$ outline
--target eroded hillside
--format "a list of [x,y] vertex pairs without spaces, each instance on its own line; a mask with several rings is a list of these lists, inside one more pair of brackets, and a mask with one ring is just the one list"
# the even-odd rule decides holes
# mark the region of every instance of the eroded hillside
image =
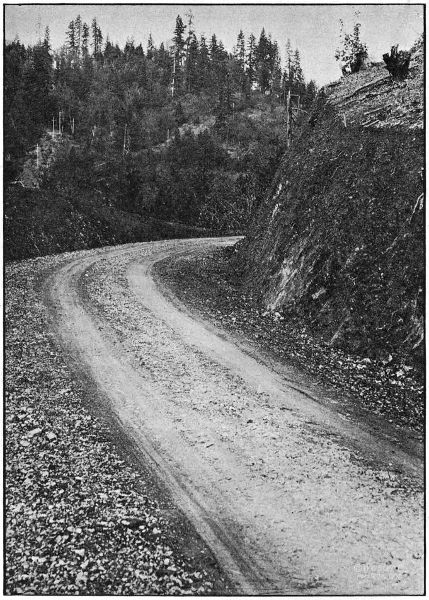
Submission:
[[328,86],[318,100],[309,124],[305,126],[284,157],[269,194],[255,218],[250,233],[239,249],[237,262],[243,271],[247,288],[257,293],[269,309],[282,312],[330,344],[361,355],[385,358],[392,354],[406,361],[419,362],[423,355],[423,294],[424,262],[423,169],[424,161],[422,48],[414,48],[409,77],[403,82],[392,82],[386,69],[378,65]]

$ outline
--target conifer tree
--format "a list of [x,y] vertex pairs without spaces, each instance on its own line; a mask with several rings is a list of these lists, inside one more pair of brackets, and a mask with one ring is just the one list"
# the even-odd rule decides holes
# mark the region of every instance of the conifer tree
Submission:
[[92,22],[91,28],[92,32],[92,39],[93,55],[96,59],[100,58],[102,51],[102,46],[103,36],[100,28],[97,23],[96,18],[94,18]]
[[251,90],[256,77],[256,39],[252,32],[249,37],[248,44],[246,60],[246,71],[249,83],[249,87],[248,94]]
[[200,37],[197,60],[197,87],[199,90],[208,88],[210,83],[210,63],[209,50],[205,36],[201,35]]
[[179,14],[176,19],[176,24],[175,26],[173,39],[177,64],[180,69],[182,67],[183,61],[185,55],[184,51],[185,47],[185,41],[184,34],[186,27],[183,22]]
[[76,40],[75,23],[73,19],[69,24],[68,29],[66,33],[67,37],[67,45],[69,49],[70,49],[72,53],[75,53],[76,49]]
[[271,48],[271,42],[267,37],[264,29],[262,29],[259,41],[256,47],[255,55],[256,59],[256,78],[260,91],[264,94],[270,87],[270,78],[271,74],[270,70]]
[[44,39],[43,43],[46,49],[50,50],[50,31],[49,26],[46,26],[45,30]]
[[150,32],[147,44],[147,48],[146,55],[149,60],[153,60],[155,56],[156,52],[152,35]]
[[271,89],[278,97],[281,93],[282,79],[281,64],[278,43],[274,42],[272,45],[272,66],[271,85]]
[[83,58],[84,58],[88,57],[89,51],[89,41],[90,33],[88,24],[84,22],[82,25],[82,54]]
[[234,49],[234,59],[237,66],[238,72],[238,87],[241,92],[245,92],[246,88],[246,83],[245,62],[246,58],[245,45],[245,38],[242,30],[241,29],[237,37],[237,43]]
[[75,20],[75,27],[74,25],[75,33],[75,40],[76,52],[77,58],[80,58],[82,50],[82,21],[80,15],[78,15]]
[[304,77],[301,65],[300,58],[300,54],[298,49],[296,49],[293,56],[293,78],[294,94],[302,94],[305,89]]

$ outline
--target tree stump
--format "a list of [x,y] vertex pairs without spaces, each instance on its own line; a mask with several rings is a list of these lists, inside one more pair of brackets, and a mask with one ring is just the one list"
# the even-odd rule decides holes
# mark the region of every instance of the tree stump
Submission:
[[391,47],[390,55],[387,53],[383,55],[383,59],[385,63],[387,68],[393,79],[398,80],[402,80],[406,78],[408,74],[409,70],[409,66],[411,57],[411,53],[406,51],[398,51],[398,45]]
[[367,69],[368,65],[368,55],[365,49],[361,51],[357,52],[353,59],[350,63],[350,69],[351,73],[356,73],[363,70]]

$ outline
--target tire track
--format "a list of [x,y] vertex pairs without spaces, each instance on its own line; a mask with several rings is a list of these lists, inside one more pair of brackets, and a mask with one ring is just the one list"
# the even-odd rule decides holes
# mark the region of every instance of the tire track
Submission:
[[[336,414],[298,387],[234,345],[232,341],[184,311],[183,307],[168,300],[152,279],[151,266],[171,254],[197,252],[232,241],[227,239],[161,242],[133,245],[83,253],[51,275],[46,284],[57,332],[63,344],[98,387],[116,421],[172,493],[179,506],[215,554],[222,568],[243,594],[350,593],[418,593],[422,585],[421,567],[411,556],[420,552],[422,519],[419,500],[415,493],[386,495],[386,489],[402,490],[397,467],[415,480],[421,473],[421,462],[357,426],[340,420]],[[377,476],[376,469],[367,469],[375,455],[388,475],[388,484]],[[182,391],[177,374],[180,364],[188,374],[190,388]],[[83,279],[93,283],[97,291],[82,299]],[[361,564],[378,564],[378,571],[358,570]],[[400,577],[395,571],[396,558],[404,571]],[[120,327],[124,337],[120,342],[115,328]],[[138,361],[144,357],[145,366],[137,368]],[[113,295],[116,300],[108,304],[106,298]],[[97,268],[105,277],[97,279]],[[172,390],[177,383],[179,391],[173,395]]]

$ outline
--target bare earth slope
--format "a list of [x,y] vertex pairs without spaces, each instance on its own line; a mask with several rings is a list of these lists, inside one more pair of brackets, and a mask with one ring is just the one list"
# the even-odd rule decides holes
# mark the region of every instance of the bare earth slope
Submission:
[[77,371],[97,384],[101,412],[109,413],[138,448],[141,460],[152,466],[213,551],[224,570],[242,593],[418,594],[423,592],[423,560],[422,461],[413,455],[338,415],[330,406],[296,382],[285,366],[264,364],[256,349],[248,353],[227,335],[187,313],[153,282],[151,266],[170,255],[187,254],[234,242],[233,239],[154,242],[78,253],[61,262],[44,283],[44,300],[52,314],[55,330]]

